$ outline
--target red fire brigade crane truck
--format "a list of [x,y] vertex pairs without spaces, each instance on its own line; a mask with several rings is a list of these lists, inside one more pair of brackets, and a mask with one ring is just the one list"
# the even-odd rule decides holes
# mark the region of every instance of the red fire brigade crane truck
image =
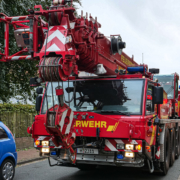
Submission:
[[[5,62],[28,59],[39,60],[39,77],[31,78],[30,82],[31,86],[39,86],[41,83],[46,82],[46,87],[44,93],[42,87],[37,88],[36,110],[39,112],[35,117],[33,125],[26,130],[31,134],[35,141],[34,145],[40,151],[40,155],[49,157],[49,163],[52,167],[50,157],[57,161],[56,165],[67,166],[75,166],[82,170],[86,170],[94,168],[98,165],[137,167],[147,167],[151,173],[157,170],[166,175],[169,168],[180,155],[180,123],[178,119],[180,116],[180,98],[178,98],[178,84],[179,76],[177,73],[170,75],[158,75],[159,69],[152,69],[148,70],[148,66],[143,64],[139,65],[131,58],[121,51],[126,45],[122,40],[121,35],[112,35],[108,38],[98,31],[101,26],[96,17],[94,20],[91,15],[76,17],[74,14],[75,10],[72,6],[72,1],[66,0],[54,0],[52,6],[45,11],[41,5],[36,5],[33,10],[29,10],[29,15],[17,17],[9,17],[1,13],[0,21],[5,23],[5,48],[4,52],[0,52],[1,61]],[[14,55],[9,55],[9,24],[13,25],[14,29],[14,33],[18,47],[22,49]],[[91,76],[80,76],[79,71],[84,71],[91,74]],[[47,23],[41,18],[46,17]],[[71,2],[71,6],[66,5]]]

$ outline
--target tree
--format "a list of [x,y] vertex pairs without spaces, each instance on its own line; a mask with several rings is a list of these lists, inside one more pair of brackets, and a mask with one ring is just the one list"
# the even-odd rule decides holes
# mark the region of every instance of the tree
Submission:
[[[38,63],[38,61],[34,61],[22,60],[24,61],[19,61],[4,63],[0,63],[0,99],[4,102],[8,102],[10,98],[11,97],[15,95],[20,95],[27,100],[27,99],[31,100],[35,98],[35,93],[32,97],[32,91],[29,85],[29,81],[30,77],[34,77],[37,73],[37,69],[36,66]],[[2,0],[0,0],[0,12],[1,12],[9,16],[17,16],[28,15],[28,9],[33,9],[34,5],[36,5],[41,4],[45,10],[46,7],[51,5],[52,0],[16,0],[18,1],[10,0],[6,1]],[[15,53],[19,50],[16,45],[13,28],[14,27],[10,26],[10,30],[9,39],[10,39],[9,46],[9,50],[10,54],[14,54]],[[0,22],[0,50],[3,54],[4,48],[4,24]],[[72,1],[81,5],[81,1],[79,0]]]

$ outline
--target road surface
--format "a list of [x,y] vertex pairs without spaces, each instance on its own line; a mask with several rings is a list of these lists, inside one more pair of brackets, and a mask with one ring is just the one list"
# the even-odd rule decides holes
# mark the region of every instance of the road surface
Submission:
[[49,167],[48,162],[47,160],[37,162],[21,166],[16,168],[16,174],[14,180],[178,180],[178,178],[180,174],[180,158],[179,158],[170,169],[167,176],[162,176],[158,174],[150,174],[147,172],[142,172],[141,170],[132,168],[115,168],[111,167],[101,168],[97,168],[96,170],[87,172],[81,171],[80,170],[76,168],[56,167]]

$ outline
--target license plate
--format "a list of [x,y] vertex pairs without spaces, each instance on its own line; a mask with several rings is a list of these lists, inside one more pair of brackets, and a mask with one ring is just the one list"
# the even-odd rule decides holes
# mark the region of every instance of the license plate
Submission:
[[99,154],[98,149],[94,149],[84,148],[78,148],[77,151],[77,153],[82,154],[98,154],[98,152]]

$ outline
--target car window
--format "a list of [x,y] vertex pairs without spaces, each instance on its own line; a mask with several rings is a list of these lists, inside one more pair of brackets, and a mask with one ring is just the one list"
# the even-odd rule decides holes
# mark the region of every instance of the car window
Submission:
[[1,127],[0,128],[0,140],[3,139],[9,138],[8,137],[8,136],[4,129]]

